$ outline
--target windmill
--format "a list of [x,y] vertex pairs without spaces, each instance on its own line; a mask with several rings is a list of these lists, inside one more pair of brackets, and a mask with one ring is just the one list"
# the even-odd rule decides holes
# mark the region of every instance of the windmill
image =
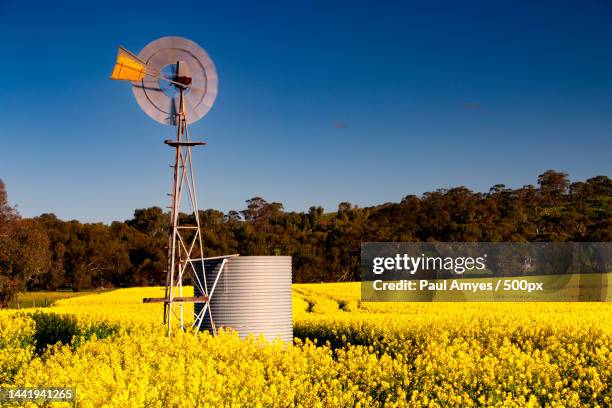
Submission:
[[[204,269],[203,246],[196,191],[195,175],[193,169],[191,148],[206,143],[190,139],[188,125],[200,119],[211,109],[217,94],[217,76],[214,64],[208,54],[194,42],[181,37],[164,37],[151,42],[137,55],[119,46],[115,67],[110,78],[114,80],[131,81],[133,93],[142,110],[153,119],[163,124],[176,127],[176,138],[163,142],[174,149],[173,184],[171,194],[170,219],[168,245],[168,265],[164,298],[144,298],[144,303],[164,303],[163,321],[169,334],[176,318],[181,329],[185,331],[184,302],[202,303],[203,307],[195,318],[191,328],[199,328],[208,310],[211,327],[216,331],[209,305],[216,284],[225,264],[221,262],[212,286],[207,283],[205,274],[196,272],[196,268]],[[182,223],[179,216],[183,199],[191,206],[192,224]],[[198,296],[183,297],[183,283],[188,277],[192,278]]]

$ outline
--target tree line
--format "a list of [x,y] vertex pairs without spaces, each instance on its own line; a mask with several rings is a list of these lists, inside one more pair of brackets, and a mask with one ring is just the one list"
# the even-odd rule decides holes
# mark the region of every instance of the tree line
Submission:
[[[606,176],[596,176],[585,181],[571,182],[565,173],[550,170],[538,176],[537,186],[528,185],[513,190],[499,183],[485,193],[471,191],[464,187],[441,189],[418,196],[408,195],[400,201],[362,208],[347,202],[340,203],[336,212],[326,214],[322,207],[312,207],[306,212],[287,212],[281,204],[256,197],[246,200],[246,209],[225,213],[212,209],[200,211],[205,256],[239,253],[243,255],[292,255],[294,282],[318,282],[359,280],[359,254],[361,242],[384,241],[522,242],[535,241],[610,241],[612,236],[612,180]],[[69,289],[76,291],[102,287],[116,287],[164,284],[165,280],[167,241],[169,214],[156,207],[137,209],[131,219],[109,224],[59,220],[54,214],[43,214],[34,218],[22,218],[9,203],[4,184],[0,180],[0,293],[11,293],[17,290],[46,290]],[[188,215],[182,215],[183,222],[194,222]]]

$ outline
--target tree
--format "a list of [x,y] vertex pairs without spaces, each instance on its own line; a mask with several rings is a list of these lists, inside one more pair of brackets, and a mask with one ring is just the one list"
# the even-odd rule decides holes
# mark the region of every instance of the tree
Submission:
[[225,216],[225,221],[231,222],[232,221],[241,221],[242,219],[241,213],[235,210],[230,210]]
[[2,228],[5,228],[8,224],[16,219],[18,215],[14,207],[10,207],[8,200],[8,194],[7,194],[4,182],[0,179],[0,233],[2,233]]
[[8,261],[9,267],[8,274],[20,282],[19,289],[25,289],[30,284],[36,281],[36,278],[48,271],[51,265],[50,259],[51,255],[49,249],[49,241],[45,231],[35,219],[19,219],[14,222],[11,234],[13,242],[13,250]]
[[14,298],[18,290],[19,285],[17,281],[6,276],[0,275],[0,308],[4,308],[8,307],[10,303]]
[[308,218],[310,225],[314,228],[320,221],[324,213],[324,209],[320,206],[316,207],[314,206],[309,207]]
[[562,172],[558,172],[553,170],[549,170],[538,176],[538,183],[540,186],[541,192],[545,195],[558,195],[566,193],[570,183],[568,179],[568,174]]
[[4,182],[0,178],[0,308],[7,307],[9,302],[13,299],[20,286],[21,282],[13,276],[13,270],[11,262],[15,247],[12,235],[12,228],[15,221],[18,217],[16,210],[9,205],[8,198]]
[[167,237],[169,220],[169,215],[164,213],[160,207],[151,207],[150,208],[140,209],[135,209],[134,216],[131,220],[126,221],[126,224],[136,229],[141,232],[154,237]]
[[14,208],[9,205],[4,183],[0,180],[0,305],[6,303],[14,294],[18,290],[24,290],[30,284],[36,281],[36,278],[46,272],[50,266],[49,242],[45,231],[37,221],[32,219],[21,219]]
[[260,197],[256,197],[246,200],[247,205],[247,209],[240,211],[246,222],[247,221],[255,221],[259,216],[261,210],[268,204],[266,200]]

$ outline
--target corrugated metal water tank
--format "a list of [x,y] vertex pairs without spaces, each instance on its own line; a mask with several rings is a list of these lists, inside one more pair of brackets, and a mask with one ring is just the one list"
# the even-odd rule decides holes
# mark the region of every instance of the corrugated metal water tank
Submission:
[[[290,256],[238,256],[228,258],[211,299],[210,306],[216,327],[229,327],[237,331],[242,339],[252,334],[256,336],[262,333],[269,342],[277,338],[288,342],[293,341],[291,275],[292,265]],[[206,281],[209,292],[210,291],[223,259],[205,260]],[[207,312],[200,329],[211,331],[210,320]],[[200,311],[204,304],[195,304],[196,316]],[[200,278],[202,273],[199,261],[195,262]],[[202,295],[195,284],[194,291],[195,296]]]

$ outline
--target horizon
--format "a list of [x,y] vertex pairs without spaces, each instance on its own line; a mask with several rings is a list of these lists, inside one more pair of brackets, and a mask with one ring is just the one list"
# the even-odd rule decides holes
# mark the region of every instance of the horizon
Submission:
[[4,78],[15,78],[15,66],[20,61],[19,81],[4,81],[0,93],[7,103],[0,113],[3,146],[0,150],[0,178],[6,183],[10,201],[25,218],[51,212],[61,219],[108,223],[131,218],[135,208],[166,207],[171,181],[172,152],[161,142],[173,135],[173,129],[154,122],[139,109],[128,84],[109,81],[118,44],[137,54],[148,43],[164,35],[180,35],[195,41],[210,54],[219,74],[219,95],[210,113],[189,128],[194,136],[209,143],[193,153],[200,207],[224,211],[243,208],[245,199],[257,196],[283,204],[287,211],[303,211],[314,205],[329,209],[344,201],[363,207],[400,200],[405,196],[459,185],[481,193],[499,182],[512,189],[537,182],[537,175],[550,168],[565,172],[575,181],[612,173],[612,57],[608,47],[612,41],[611,4],[593,0],[581,4],[552,2],[491,4],[487,2],[414,4],[391,2],[380,8],[368,2],[347,6],[325,2],[294,4],[275,2],[241,5],[195,4],[182,21],[168,19],[152,2],[146,9],[136,4],[123,5],[120,14],[106,7],[76,2],[62,5],[41,4],[34,7],[10,1],[0,4],[0,35],[20,40],[5,43],[5,52],[14,62],[0,66]]
[[[419,194],[405,194],[396,200],[369,204],[363,206],[356,203],[348,202],[357,208],[368,208],[386,205],[392,203],[400,203],[402,199],[409,195],[413,195],[422,200],[424,194],[431,192],[436,192],[442,190],[449,190],[457,188],[466,188],[471,192],[477,194],[485,194],[489,191],[481,191],[471,189],[463,185],[456,186],[440,187],[425,191]],[[133,219],[135,211],[142,209],[154,208],[155,207],[160,208],[165,213],[169,212],[168,208],[155,205],[149,206],[142,206],[134,208],[131,216],[132,218],[126,218],[122,220],[117,219],[108,221],[85,221],[74,218],[63,218],[52,212],[45,212],[32,216],[24,217],[31,218],[39,217],[43,215],[52,215],[64,222],[78,221],[84,224],[94,224],[98,223],[110,225],[114,222],[126,222]],[[539,188],[536,175],[536,183],[527,183],[516,187],[510,186],[504,183],[497,183],[489,187],[490,191],[496,185],[502,185],[511,190],[515,190],[529,186]],[[546,171],[553,171],[566,174],[570,183],[585,182],[590,179],[601,176],[609,177],[605,175],[593,175],[581,180],[573,179],[571,175],[559,170],[550,169]],[[244,205],[239,208],[235,208],[225,211],[215,208],[199,208],[200,211],[214,210],[223,212],[226,216],[231,211],[239,211],[243,210],[247,207]],[[314,207],[322,207],[325,215],[336,213],[340,204],[348,201],[339,201],[335,208],[326,208],[315,204]],[[310,207],[303,209],[286,209],[284,203],[280,202],[282,206],[282,211],[286,212],[307,213]],[[18,205],[11,202],[10,189],[6,188],[10,206],[14,208],[20,216],[24,216],[19,211]],[[256,195],[244,200],[243,204],[246,204],[249,199],[256,198],[261,198],[270,203],[276,202],[267,200],[266,197]]]

